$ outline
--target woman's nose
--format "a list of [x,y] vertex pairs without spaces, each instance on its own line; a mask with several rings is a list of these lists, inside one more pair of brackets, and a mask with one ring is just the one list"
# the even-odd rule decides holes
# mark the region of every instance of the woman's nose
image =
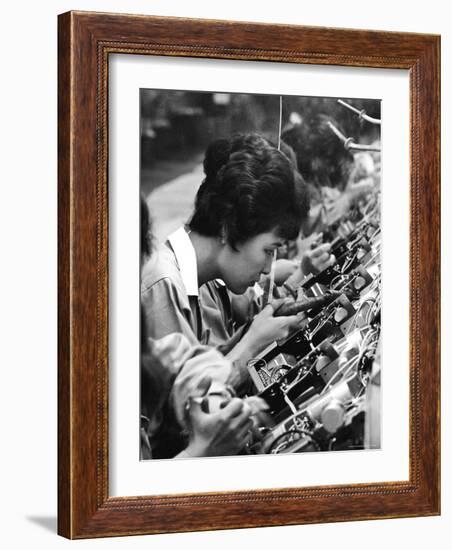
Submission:
[[271,268],[273,259],[273,256],[271,256],[267,258],[262,271],[262,274],[267,275],[271,272]]

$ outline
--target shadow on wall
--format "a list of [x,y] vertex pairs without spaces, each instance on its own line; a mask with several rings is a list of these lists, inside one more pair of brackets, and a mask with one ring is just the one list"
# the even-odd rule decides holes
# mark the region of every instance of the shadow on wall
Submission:
[[53,533],[57,533],[57,520],[56,516],[28,516],[26,519],[30,522],[39,526]]

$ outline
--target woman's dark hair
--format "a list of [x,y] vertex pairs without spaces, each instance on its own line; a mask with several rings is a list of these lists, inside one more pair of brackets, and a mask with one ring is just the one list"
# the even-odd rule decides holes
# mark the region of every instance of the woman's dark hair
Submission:
[[141,195],[140,197],[140,235],[141,257],[146,258],[150,256],[152,247],[151,245],[152,241],[151,234],[151,222],[150,217],[149,210],[145,201]]
[[316,186],[328,186],[340,188],[345,186],[353,157],[344,147],[342,143],[331,129],[328,123],[332,122],[341,132],[345,133],[336,120],[324,114],[316,114],[308,120],[285,131],[282,136],[284,140],[296,153],[298,169],[307,182]]
[[307,195],[300,186],[300,181],[295,181],[294,167],[286,156],[271,145],[269,141],[257,134],[238,135],[230,140],[222,139],[213,142],[207,149],[204,161],[204,171],[206,176],[196,196],[194,213],[189,223],[191,229],[203,235],[218,237],[223,234],[232,247],[262,233],[276,229],[281,239],[294,239],[298,235],[301,224],[307,212]]

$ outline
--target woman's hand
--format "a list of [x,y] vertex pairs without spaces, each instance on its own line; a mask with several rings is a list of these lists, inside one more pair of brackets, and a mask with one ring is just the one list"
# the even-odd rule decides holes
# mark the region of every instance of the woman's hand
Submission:
[[[208,405],[208,392],[211,382],[207,376],[198,384],[199,395],[191,397],[187,405],[187,421],[190,433],[189,445],[182,455],[189,456],[221,456],[237,454],[248,443],[254,423],[252,416],[255,412],[256,407],[239,398],[233,398],[220,404],[220,408],[215,412],[210,412]],[[260,402],[258,409],[262,410],[263,406]]]
[[303,255],[301,262],[301,268],[304,275],[307,275],[311,273],[316,274],[335,264],[336,260],[335,256],[330,253],[331,249],[331,245],[328,243],[323,243],[311,249],[306,250]]
[[274,311],[284,303],[292,300],[284,299],[278,299],[267,305],[254,319],[247,333],[242,340],[246,340],[254,356],[256,355],[272,342],[286,338],[291,330],[299,328],[305,317],[303,313],[285,317],[273,317]]
[[298,315],[274,317],[273,312],[284,303],[294,301],[288,297],[284,299],[274,299],[272,303],[267,305],[264,309],[255,316],[248,330],[241,339],[229,352],[226,357],[232,362],[233,368],[227,382],[240,394],[244,394],[250,382],[250,378],[247,366],[248,362],[253,359],[270,344],[275,341],[283,339],[287,337],[290,331],[300,328],[305,318],[305,313],[296,314]]
[[368,177],[363,179],[362,179],[355,183],[349,184],[344,192],[348,194],[351,204],[353,204],[363,198],[375,188],[374,177]]

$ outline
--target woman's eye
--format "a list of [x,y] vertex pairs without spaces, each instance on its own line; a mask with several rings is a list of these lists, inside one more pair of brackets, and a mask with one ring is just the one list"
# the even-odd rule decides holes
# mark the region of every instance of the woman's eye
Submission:
[[273,256],[274,251],[271,249],[267,250],[265,250],[265,254],[268,256]]

